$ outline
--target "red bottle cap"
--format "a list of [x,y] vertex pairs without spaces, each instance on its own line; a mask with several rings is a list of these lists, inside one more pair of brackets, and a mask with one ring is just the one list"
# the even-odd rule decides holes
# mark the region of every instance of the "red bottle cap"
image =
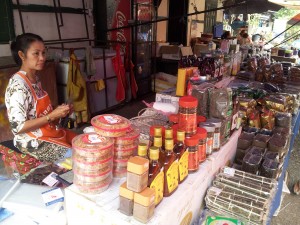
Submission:
[[187,139],[185,139],[185,144],[188,146],[194,146],[198,145],[199,141],[199,137],[198,139],[197,135],[195,135]]
[[182,107],[189,108],[193,107],[197,107],[198,103],[198,102],[197,98],[196,98],[192,96],[183,96],[185,97],[181,97],[179,100],[179,106]]
[[177,124],[179,119],[178,116],[178,114],[172,114],[170,115],[169,116],[169,121]]
[[197,129],[197,137],[198,135],[199,139],[203,139],[207,138],[207,133],[206,129],[199,127]]
[[202,123],[200,122],[205,122],[206,121],[206,117],[198,115],[197,118],[197,124]]

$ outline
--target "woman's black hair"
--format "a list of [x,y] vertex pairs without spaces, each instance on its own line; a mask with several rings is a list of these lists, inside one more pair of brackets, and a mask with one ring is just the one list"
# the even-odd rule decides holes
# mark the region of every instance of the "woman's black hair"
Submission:
[[10,46],[11,51],[14,61],[20,66],[22,65],[22,61],[18,54],[18,51],[20,51],[24,53],[26,55],[28,49],[33,42],[38,41],[43,42],[43,39],[38,35],[31,33],[25,33],[17,36],[15,41],[12,41],[11,45]]

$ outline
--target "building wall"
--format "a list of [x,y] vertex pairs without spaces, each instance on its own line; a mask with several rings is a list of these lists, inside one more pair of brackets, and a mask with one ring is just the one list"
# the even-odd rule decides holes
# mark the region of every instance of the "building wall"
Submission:
[[[157,41],[160,42],[166,42],[167,36],[167,30],[168,22],[166,21],[161,22],[157,23]],[[168,0],[162,0],[162,1],[158,9],[158,16],[161,17],[168,17]]]
[[[30,32],[35,33],[39,35],[45,40],[58,40],[59,38],[56,21],[55,13],[43,13],[27,12],[23,12],[22,15],[24,26],[25,32]],[[85,22],[84,15],[80,14],[74,14],[64,13],[62,14],[64,25],[60,29],[62,39],[81,38],[87,38]],[[90,13],[87,17],[87,21],[89,33],[89,38],[94,38],[93,23],[92,9],[93,5],[93,0],[84,0],[85,8],[87,8]],[[19,0],[20,4],[24,5],[29,4],[37,4],[44,5],[53,6],[53,0]],[[14,20],[15,32],[17,36],[22,33],[20,18],[18,10],[14,10],[13,14]],[[66,0],[61,0],[61,6],[63,7],[82,8],[82,0],[74,0],[70,1]],[[10,56],[9,44],[2,44],[0,47],[0,56]],[[82,46],[88,45],[88,42],[85,42],[77,44],[66,44],[66,47],[71,46],[77,47]],[[13,0],[13,3],[16,4],[16,0]]]

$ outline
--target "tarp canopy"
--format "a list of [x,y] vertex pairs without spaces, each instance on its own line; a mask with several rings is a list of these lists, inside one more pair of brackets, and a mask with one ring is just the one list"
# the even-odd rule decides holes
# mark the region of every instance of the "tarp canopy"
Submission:
[[300,19],[300,13],[298,14],[292,18],[287,22],[289,25],[292,25],[298,22],[297,26],[298,25],[300,25],[300,21],[299,23]]
[[225,13],[232,14],[248,14],[261,13],[269,11],[276,11],[280,10],[283,6],[270,2],[267,0],[225,0],[223,4],[225,6],[227,6],[235,4],[244,3],[236,7],[228,8],[230,9],[225,10]]
[[296,9],[300,10],[300,1],[298,0],[268,0],[271,2],[282,5],[283,6],[290,9]]

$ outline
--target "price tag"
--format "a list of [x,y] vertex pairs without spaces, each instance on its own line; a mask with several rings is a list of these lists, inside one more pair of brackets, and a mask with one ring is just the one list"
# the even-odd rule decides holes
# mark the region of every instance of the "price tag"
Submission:
[[64,196],[60,188],[54,188],[56,189],[47,190],[49,191],[42,192],[42,197],[45,204],[47,206],[54,204],[58,202],[63,202],[64,200]]
[[224,169],[224,173],[232,177],[233,177],[235,173],[235,169],[233,168],[225,167]]
[[215,193],[217,197],[222,191],[220,188],[215,187],[211,187],[210,190],[211,191]]
[[53,187],[58,181],[56,178],[57,174],[53,172],[51,173],[45,178],[44,179],[42,182],[46,184],[51,187]]

